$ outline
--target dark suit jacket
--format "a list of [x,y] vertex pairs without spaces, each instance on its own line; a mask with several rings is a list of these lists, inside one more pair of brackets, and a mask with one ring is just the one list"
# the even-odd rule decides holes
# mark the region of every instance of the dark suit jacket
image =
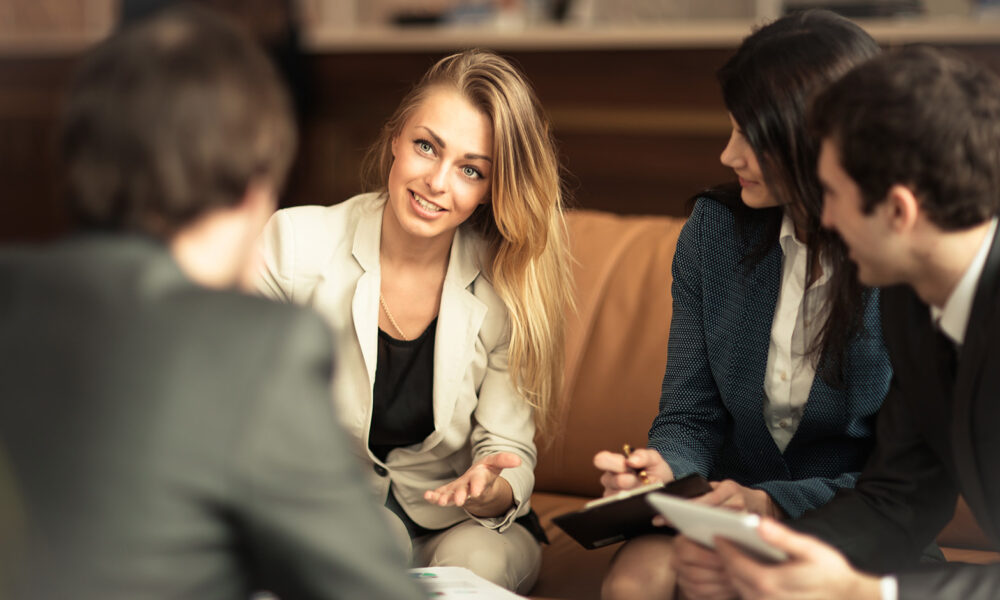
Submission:
[[69,241],[45,250],[0,252],[0,436],[24,510],[28,539],[14,598],[246,598],[253,589],[269,589],[285,600],[297,598],[424,598],[403,572],[402,556],[391,540],[336,424],[330,395],[331,335],[320,318],[305,310],[231,292],[209,291],[187,281],[163,246],[140,238],[91,237]]
[[881,334],[876,293],[868,302],[863,318],[864,332],[853,340],[848,350],[845,388],[836,390],[816,375],[798,428],[783,453],[774,442],[763,415],[765,371],[772,326],[782,279],[782,250],[778,243],[749,271],[743,259],[765,233],[761,221],[748,222],[737,236],[732,212],[717,200],[701,198],[679,236],[673,264],[673,305],[668,358],[658,414],[650,432],[649,445],[660,451],[678,478],[694,471],[713,479],[731,478],[743,484],[765,490],[788,515],[797,516],[830,500],[839,488],[852,486],[874,443],[875,416],[888,389],[891,372]]
[[838,546],[858,567],[877,572],[899,571],[900,599],[959,598],[966,600],[996,598],[1000,592],[1000,565],[983,566],[952,563],[915,567],[922,548],[932,541],[953,515],[958,493],[964,496],[983,531],[996,543],[1000,543],[1000,378],[1000,235],[994,241],[976,292],[964,342],[958,357],[957,374],[944,354],[945,344],[932,323],[928,308],[908,286],[884,289],[882,307],[884,331],[895,375],[878,421],[878,444],[854,491],[842,491],[831,504],[807,515],[795,525]]

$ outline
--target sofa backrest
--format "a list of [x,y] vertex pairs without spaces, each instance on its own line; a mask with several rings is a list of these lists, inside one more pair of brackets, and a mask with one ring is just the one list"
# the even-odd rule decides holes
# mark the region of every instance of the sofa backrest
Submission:
[[620,451],[623,442],[644,448],[652,419],[656,414],[667,353],[667,342],[671,313],[671,262],[683,219],[663,216],[623,216],[602,212],[581,210],[568,213],[569,233],[574,260],[576,312],[568,317],[566,345],[566,387],[555,431],[538,440],[539,462],[536,471],[536,491],[600,496],[599,472],[591,465],[594,454],[603,449]]

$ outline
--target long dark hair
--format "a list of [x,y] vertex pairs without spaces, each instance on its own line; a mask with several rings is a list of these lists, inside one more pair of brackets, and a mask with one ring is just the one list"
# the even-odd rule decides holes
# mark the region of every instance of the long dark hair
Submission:
[[806,113],[812,99],[853,67],[878,54],[879,46],[864,30],[849,20],[826,10],[808,10],[787,15],[753,32],[717,73],[725,104],[759,161],[766,186],[782,209],[754,210],[742,203],[736,184],[718,187],[706,193],[731,208],[739,231],[745,231],[748,221],[764,220],[764,235],[748,249],[743,261],[748,269],[756,265],[777,243],[783,211],[787,212],[798,230],[807,237],[807,282],[818,257],[824,257],[830,266],[830,311],[809,352],[822,378],[832,387],[843,388],[845,381],[846,352],[850,342],[863,328],[862,314],[870,292],[858,282],[855,265],[847,258],[846,247],[836,234],[821,227],[822,190],[816,171],[819,143],[806,126]]

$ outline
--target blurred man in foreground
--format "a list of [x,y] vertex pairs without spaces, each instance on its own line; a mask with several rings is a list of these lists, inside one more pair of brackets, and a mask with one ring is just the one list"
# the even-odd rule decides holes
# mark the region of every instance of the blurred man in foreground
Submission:
[[269,590],[284,598],[423,598],[404,572],[402,558],[374,507],[335,421],[330,397],[331,335],[318,315],[231,291],[246,271],[257,234],[272,211],[292,158],[295,136],[288,100],[269,62],[244,33],[206,11],[186,9],[166,12],[113,37],[85,58],[68,96],[60,136],[73,210],[84,231],[74,238],[43,248],[6,249],[0,255],[0,440],[23,511],[25,540],[6,598],[247,598],[254,590]]

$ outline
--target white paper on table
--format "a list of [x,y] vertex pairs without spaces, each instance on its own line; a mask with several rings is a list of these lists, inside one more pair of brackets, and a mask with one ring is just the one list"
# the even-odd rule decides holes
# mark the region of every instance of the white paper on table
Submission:
[[526,598],[509,591],[485,579],[462,567],[428,567],[409,570],[410,575],[422,584],[428,592],[430,598],[436,599],[466,599],[479,598],[489,600],[513,600]]

